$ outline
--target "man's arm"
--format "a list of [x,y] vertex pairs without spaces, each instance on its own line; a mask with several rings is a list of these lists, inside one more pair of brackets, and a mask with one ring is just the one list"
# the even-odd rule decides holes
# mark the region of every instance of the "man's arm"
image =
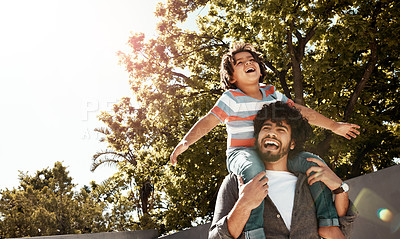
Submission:
[[240,177],[238,180],[235,175],[231,174],[226,177],[218,193],[213,221],[209,233],[209,239],[234,238],[238,238],[242,232],[251,212],[251,210],[259,206],[266,196],[268,192],[268,186],[267,184],[268,180],[265,176],[266,172],[262,172],[246,184],[244,184]]
[[[354,222],[358,216],[358,213],[355,207],[351,203],[347,192],[343,192],[335,195],[335,206],[339,217],[340,225],[340,229],[346,238],[350,238],[350,237]],[[311,172],[317,172],[309,177],[309,183],[311,184],[317,181],[321,181],[326,184],[329,189],[334,190],[338,188],[343,182],[329,167],[322,162],[316,159],[308,158],[307,160],[317,163],[319,166],[312,167],[307,171],[307,175],[310,175]]]
[[[321,181],[332,191],[340,187],[343,182],[326,164],[319,160],[315,158],[307,158],[307,160],[315,163],[320,166],[310,167],[306,173],[308,177],[309,175],[308,182],[311,186],[314,182]],[[336,194],[335,199],[335,206],[339,217],[345,216],[348,210],[349,206],[349,200],[347,191],[339,194]],[[315,172],[314,174],[310,176],[310,172]]]
[[227,217],[228,229],[231,235],[235,238],[239,237],[243,230],[246,223],[250,216],[251,211],[257,207],[261,204],[268,193],[268,180],[265,170],[257,175],[245,185],[241,177],[238,178],[239,182],[239,197],[233,208],[229,213]]
[[341,122],[337,122],[326,117],[312,109],[296,103],[294,103],[295,109],[296,107],[309,122],[310,124],[327,129],[331,130],[333,132],[350,140],[352,137],[355,138],[361,133],[356,129],[361,128],[358,125],[349,123]]
[[170,157],[171,164],[174,165],[177,163],[177,159],[178,155],[179,155],[188,149],[188,147],[194,143],[210,131],[216,126],[220,123],[219,119],[214,115],[212,113],[208,113],[208,114],[199,120],[189,131],[175,148],[173,152]]

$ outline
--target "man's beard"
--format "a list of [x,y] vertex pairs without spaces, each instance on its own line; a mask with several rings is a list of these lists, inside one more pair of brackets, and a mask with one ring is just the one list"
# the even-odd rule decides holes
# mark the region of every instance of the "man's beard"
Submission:
[[258,141],[256,141],[256,149],[259,156],[262,161],[271,162],[275,162],[277,161],[289,153],[290,148],[289,146],[285,148],[280,148],[278,152],[277,153],[273,153],[270,151],[263,152],[260,150],[261,148]]

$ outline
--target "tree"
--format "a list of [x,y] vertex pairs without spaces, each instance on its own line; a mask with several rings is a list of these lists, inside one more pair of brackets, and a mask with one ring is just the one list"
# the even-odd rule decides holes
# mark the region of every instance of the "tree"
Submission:
[[66,169],[60,162],[56,162],[53,169],[44,169],[39,171],[33,176],[23,173],[19,175],[20,184],[18,188],[10,190],[6,189],[1,191],[0,208],[0,235],[4,237],[17,237],[36,236],[99,232],[105,230],[105,222],[102,214],[105,207],[104,203],[98,201],[97,198],[93,197],[88,187],[82,188],[80,192],[73,192],[75,186],[72,182],[72,178],[68,176]]
[[[141,110],[135,110],[130,104],[130,98],[123,98],[119,104],[114,105],[114,115],[104,112],[98,117],[109,126],[106,128],[100,128],[95,130],[104,136],[100,141],[105,141],[109,142],[109,146],[106,150],[96,153],[93,158],[91,171],[104,164],[112,165],[120,167],[121,171],[102,183],[96,190],[100,193],[107,196],[105,199],[109,204],[112,209],[112,213],[108,215],[110,219],[116,219],[110,221],[110,229],[119,230],[129,230],[155,228],[149,219],[149,215],[148,210],[153,207],[154,203],[153,187],[151,174],[147,171],[147,176],[143,177],[139,177],[133,172],[138,169],[143,170],[149,170],[146,165],[142,165],[138,158],[143,157],[141,152],[136,150],[142,145],[145,140],[143,135],[139,134],[142,130],[140,124],[141,114]],[[135,216],[139,216],[139,221],[135,221]],[[131,213],[136,210],[136,214]],[[118,218],[123,221],[118,221]]]
[[[398,20],[400,5],[397,1],[287,1],[275,0],[266,1],[246,0],[213,1],[197,0],[171,0],[157,6],[156,16],[160,19],[158,26],[158,36],[153,39],[146,39],[143,33],[135,33],[129,38],[130,53],[119,52],[120,61],[130,75],[130,83],[134,98],[124,98],[114,108],[114,112],[101,114],[100,118],[106,125],[105,141],[114,153],[125,154],[130,152],[135,155],[135,166],[125,160],[118,162],[119,172],[131,176],[136,185],[133,191],[140,192],[141,185],[149,179],[154,189],[152,205],[148,212],[154,223],[168,231],[190,227],[194,221],[203,222],[211,218],[217,191],[226,171],[225,161],[226,135],[223,127],[219,126],[194,145],[178,159],[178,166],[174,168],[168,165],[169,156],[174,147],[195,122],[209,111],[222,92],[219,86],[219,66],[221,57],[232,41],[242,41],[255,44],[264,55],[265,63],[270,69],[266,82],[275,86],[297,102],[308,106],[337,121],[350,121],[361,125],[363,129],[362,136],[350,142],[321,129],[314,129],[315,135],[308,146],[310,150],[322,155],[341,177],[348,178],[393,165],[393,159],[399,156],[400,145],[398,128],[399,118],[399,51],[396,41],[400,28]],[[190,16],[196,16],[197,29],[183,29],[182,25]]]

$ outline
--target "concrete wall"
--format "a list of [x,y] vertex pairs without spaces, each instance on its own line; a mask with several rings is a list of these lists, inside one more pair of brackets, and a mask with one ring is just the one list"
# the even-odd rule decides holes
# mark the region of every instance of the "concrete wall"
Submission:
[[211,223],[207,223],[207,224],[202,225],[192,228],[182,231],[176,233],[171,235],[160,237],[158,238],[167,239],[207,239],[208,235],[208,231]]
[[142,230],[144,231],[122,232],[113,232],[103,233],[81,234],[77,234],[61,235],[53,236],[33,237],[36,239],[154,239],[158,237],[158,231],[156,230]]
[[[376,172],[351,179],[346,181],[350,186],[349,196],[357,208],[359,213],[359,218],[355,222],[352,234],[353,239],[400,239],[400,165],[396,165]],[[152,230],[129,232],[99,233],[94,234],[70,235],[39,237],[35,239],[129,239],[153,239],[157,238],[168,239],[207,239],[209,224],[202,225],[167,236],[159,237],[156,230]]]

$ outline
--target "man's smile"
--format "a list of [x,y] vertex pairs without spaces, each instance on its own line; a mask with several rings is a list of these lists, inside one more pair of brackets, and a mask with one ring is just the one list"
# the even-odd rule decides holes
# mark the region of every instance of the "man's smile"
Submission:
[[271,151],[272,150],[278,150],[280,148],[281,142],[279,140],[270,138],[271,137],[267,137],[262,140],[262,142],[263,148]]

